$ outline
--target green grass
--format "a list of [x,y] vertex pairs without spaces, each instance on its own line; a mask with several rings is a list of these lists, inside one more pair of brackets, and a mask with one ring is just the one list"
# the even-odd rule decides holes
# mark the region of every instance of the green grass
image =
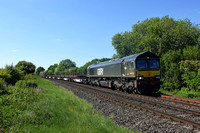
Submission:
[[171,95],[182,97],[189,98],[200,99],[200,92],[192,90],[190,90],[187,88],[183,87],[182,89],[181,87],[181,90],[176,89],[176,90],[171,91],[164,89],[160,89],[158,93],[160,94]]
[[40,96],[40,89],[30,88],[20,88],[16,86],[8,86],[6,87],[1,87],[0,90],[0,132],[3,132],[12,131],[15,126],[21,124],[20,117],[20,116],[32,102],[37,101]]
[[35,93],[39,92],[39,94],[35,96],[36,100],[29,101],[29,105],[23,110],[17,113],[15,117],[15,123],[12,123],[9,128],[6,129],[10,132],[31,132],[36,133],[34,132],[49,133],[61,133],[59,132],[70,133],[75,132],[92,133],[96,132],[103,133],[101,132],[107,133],[114,132],[119,133],[126,132],[132,132],[125,128],[118,126],[110,120],[106,118],[104,118],[102,114],[97,112],[98,111],[93,110],[92,105],[81,99],[80,99],[71,92],[62,87],[54,85],[54,84],[44,79],[37,77],[37,81],[39,89],[34,89]]

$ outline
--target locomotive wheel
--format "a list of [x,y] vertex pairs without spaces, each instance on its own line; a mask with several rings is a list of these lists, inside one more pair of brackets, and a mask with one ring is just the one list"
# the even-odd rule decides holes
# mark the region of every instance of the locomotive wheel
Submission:
[[143,94],[139,91],[138,91],[137,87],[136,89],[136,93],[139,94]]
[[133,88],[133,93],[135,93],[136,95],[137,92],[136,88]]
[[127,90],[126,86],[124,84],[121,88],[123,92],[126,92]]
[[112,88],[112,90],[117,90],[117,86],[115,85],[113,85]]
[[128,93],[132,93],[134,89],[133,88],[132,86],[129,86],[127,90]]

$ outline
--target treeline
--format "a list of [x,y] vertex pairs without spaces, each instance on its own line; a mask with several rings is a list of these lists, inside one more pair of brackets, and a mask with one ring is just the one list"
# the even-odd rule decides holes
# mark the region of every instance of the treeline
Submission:
[[84,65],[80,67],[76,67],[76,63],[70,60],[71,59],[67,59],[60,61],[60,63],[58,64],[50,65],[46,71],[45,74],[47,75],[62,74],[71,75],[75,74],[86,75],[87,73],[87,67],[90,65],[101,62],[106,61],[112,59],[110,58],[103,58],[101,59],[93,59],[92,61],[88,62]]
[[121,33],[117,33],[112,39],[112,44],[116,50],[117,54],[113,57],[123,57],[132,54],[148,51],[152,52],[156,54],[161,57],[162,78],[163,84],[162,88],[173,91],[174,90],[178,91],[179,90],[192,91],[190,90],[199,91],[200,89],[200,32],[199,25],[193,25],[189,19],[181,20],[174,20],[173,18],[169,18],[169,16],[165,16],[161,18],[155,18],[147,19],[132,26],[132,31],[126,31]]

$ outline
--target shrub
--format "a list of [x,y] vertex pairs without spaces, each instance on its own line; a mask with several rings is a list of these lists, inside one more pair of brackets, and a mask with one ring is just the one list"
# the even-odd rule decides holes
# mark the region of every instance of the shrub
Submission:
[[200,67],[200,63],[199,61],[187,60],[185,61],[181,61],[180,64],[180,68],[183,74],[181,75],[182,79],[186,85],[189,90],[193,90],[194,89],[196,91],[200,89],[200,75],[199,71]]
[[35,79],[33,75],[31,74],[27,74],[24,76],[24,80],[28,80]]
[[1,77],[0,79],[0,88],[3,88],[3,85],[4,81]]
[[28,74],[36,72],[35,71],[36,66],[30,62],[23,61],[19,61],[16,65],[15,67],[22,71],[24,71]]
[[177,95],[182,97],[193,98],[199,98],[200,96],[200,92],[196,92],[195,90],[189,90],[188,88],[184,87],[182,88],[181,89],[181,90],[176,92]]
[[33,102],[38,99],[38,97],[40,94],[34,89],[28,89],[30,88],[25,89],[19,88],[15,86],[9,86],[4,89],[5,92],[7,92],[1,95],[0,96],[0,132],[11,132],[13,126],[14,128],[14,125],[18,125],[20,121],[19,117],[31,102]]
[[181,50],[176,50],[176,51],[171,50],[171,51],[166,52],[168,53],[163,54],[161,59],[162,75],[163,86],[162,87],[169,90],[179,89],[181,88],[183,84],[181,83],[183,82],[181,78],[181,74],[180,67],[178,63],[179,62],[182,60]]
[[5,81],[7,81],[11,79],[11,75],[8,73],[7,73],[5,69],[0,69],[0,78]]
[[11,65],[10,66],[6,65],[5,69],[0,69],[0,78],[2,79],[7,83],[13,85],[19,80],[23,78],[23,76],[20,70],[19,70],[15,68]]
[[8,93],[5,88],[6,86],[6,84],[4,80],[0,78],[0,96]]
[[29,87],[33,88],[36,88],[38,86],[36,81],[34,80],[19,80],[16,84],[15,86],[22,88],[31,88]]

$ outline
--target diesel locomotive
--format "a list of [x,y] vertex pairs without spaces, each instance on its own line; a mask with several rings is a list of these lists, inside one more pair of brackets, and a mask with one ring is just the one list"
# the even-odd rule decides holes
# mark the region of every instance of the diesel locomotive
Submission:
[[160,80],[161,76],[160,63],[160,58],[156,55],[150,52],[143,52],[141,53],[140,53],[121,58],[116,59],[103,62],[91,65],[87,68],[87,75],[56,75],[48,77],[50,78],[54,78],[83,83],[88,84],[95,86],[101,86],[119,90],[123,91],[136,93],[143,94],[153,93],[159,90],[162,83]]
[[102,86],[120,90],[125,91],[137,93],[151,93],[155,92],[159,90],[162,83],[160,80],[161,76],[160,64],[160,60],[158,56],[150,52],[144,52],[132,55],[122,58],[103,62],[96,64],[90,65],[87,69],[87,79],[89,84],[98,86]]

